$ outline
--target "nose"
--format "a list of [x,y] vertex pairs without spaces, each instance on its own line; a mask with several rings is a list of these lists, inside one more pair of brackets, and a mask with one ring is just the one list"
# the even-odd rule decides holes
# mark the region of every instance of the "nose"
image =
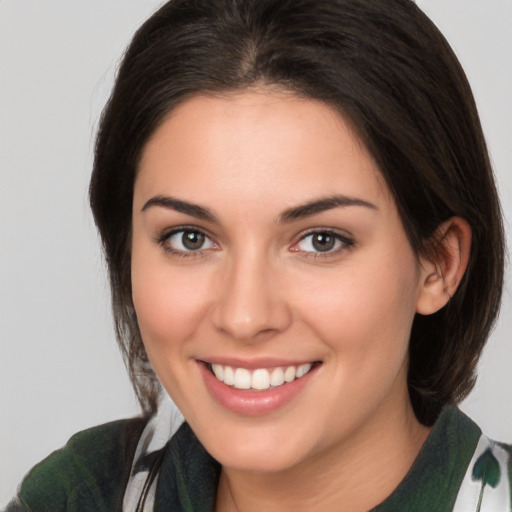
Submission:
[[223,269],[220,289],[217,296],[213,313],[213,321],[215,328],[237,340],[246,343],[251,343],[284,331],[289,327],[292,317],[290,309],[285,298],[285,290],[279,288],[280,280],[276,274],[276,270],[265,258],[256,254],[246,254],[233,260]]

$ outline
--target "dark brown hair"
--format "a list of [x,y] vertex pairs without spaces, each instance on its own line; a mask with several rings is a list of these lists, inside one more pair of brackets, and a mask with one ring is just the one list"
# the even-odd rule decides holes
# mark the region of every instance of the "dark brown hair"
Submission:
[[474,385],[476,364],[499,309],[503,278],[504,240],[500,209],[486,146],[471,90],[461,67],[442,34],[411,0],[174,0],[164,5],[137,31],[121,63],[114,88],[99,125],[90,192],[91,207],[101,235],[109,271],[117,336],[139,399],[146,413],[154,409],[158,385],[144,350],[131,297],[130,263],[132,196],[138,162],[145,143],[169,111],[189,97],[202,92],[232,92],[254,85],[271,85],[328,103],[349,120],[376,160],[397,203],[410,243],[417,254],[427,254],[436,228],[454,214],[467,220],[473,232],[469,266],[458,290],[447,306],[433,316],[415,316],[410,342],[409,394],[418,420],[432,425],[444,404],[460,401]]

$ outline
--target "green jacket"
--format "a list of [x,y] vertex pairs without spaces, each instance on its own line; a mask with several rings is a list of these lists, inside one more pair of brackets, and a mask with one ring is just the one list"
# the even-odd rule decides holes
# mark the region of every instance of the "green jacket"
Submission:
[[[477,425],[455,407],[446,407],[438,420],[409,473],[385,502],[375,508],[373,512],[448,512],[453,510],[456,503],[459,510],[466,512],[489,510],[485,505],[498,490],[508,496],[508,503],[491,512],[509,512],[512,475],[512,459],[510,446],[490,442],[492,449],[481,447],[485,439]],[[24,481],[17,497],[7,508],[8,512],[28,511],[41,512],[86,512],[121,511],[124,492],[129,477],[137,442],[146,422],[141,418],[105,424],[74,435],[64,448],[55,452],[33,468]],[[214,510],[215,496],[221,467],[203,448],[188,425],[184,423],[166,446],[158,480],[154,508],[154,512],[210,512]],[[472,505],[466,509],[465,497],[458,496],[463,480]]]

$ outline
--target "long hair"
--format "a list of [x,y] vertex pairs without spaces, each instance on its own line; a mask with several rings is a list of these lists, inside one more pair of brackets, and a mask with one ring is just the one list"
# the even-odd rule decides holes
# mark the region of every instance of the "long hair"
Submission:
[[396,201],[411,246],[418,255],[428,255],[433,234],[442,222],[455,215],[465,218],[473,230],[469,265],[458,290],[447,306],[434,315],[415,317],[410,340],[409,394],[418,419],[425,424],[432,424],[445,404],[460,401],[474,385],[476,364],[497,314],[501,296],[504,260],[504,239],[500,208],[487,151],[473,96],[461,66],[441,33],[411,0],[172,0],[159,9],[136,33],[123,58],[112,94],[99,125],[90,190],[90,203],[102,240],[109,271],[117,336],[137,395],[146,413],[153,411],[158,384],[145,353],[131,296],[130,258],[133,187],[141,153],[147,140],[171,110],[186,99],[203,92],[235,92],[253,85],[270,85],[325,102],[350,121],[357,134],[374,157]]

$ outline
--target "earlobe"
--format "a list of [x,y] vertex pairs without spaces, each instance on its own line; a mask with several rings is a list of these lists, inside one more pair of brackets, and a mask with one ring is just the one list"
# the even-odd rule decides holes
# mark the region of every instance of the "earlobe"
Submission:
[[435,237],[432,241],[431,258],[421,258],[421,267],[420,286],[416,310],[419,314],[426,315],[433,314],[444,307],[455,293],[462,279],[468,264],[471,245],[471,229],[467,221],[460,217],[452,217],[439,226]]

